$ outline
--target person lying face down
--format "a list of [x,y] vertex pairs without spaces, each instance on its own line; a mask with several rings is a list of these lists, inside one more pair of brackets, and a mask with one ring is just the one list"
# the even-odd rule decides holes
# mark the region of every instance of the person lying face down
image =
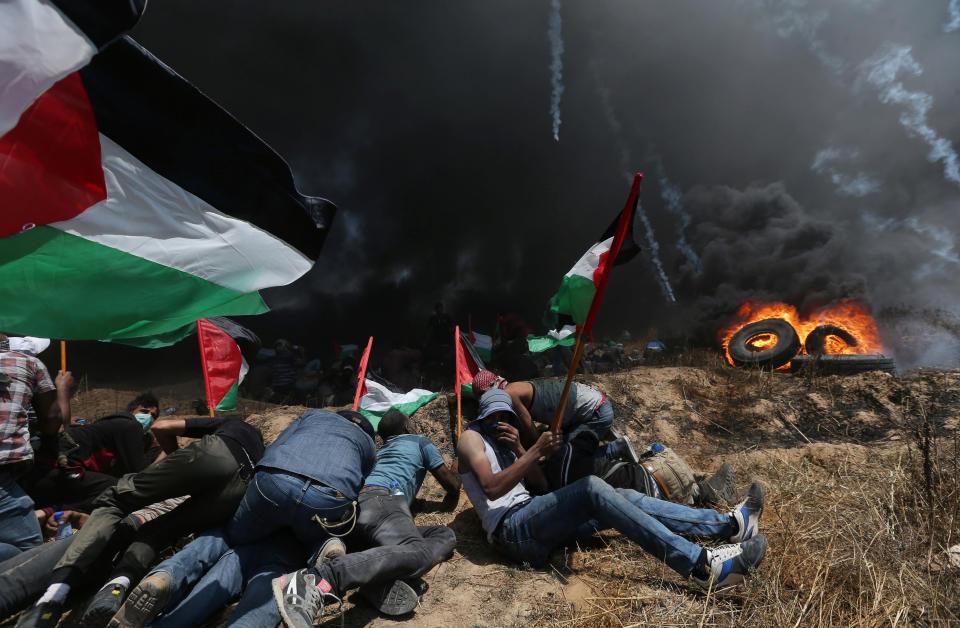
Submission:
[[[730,513],[693,508],[652,498],[630,489],[615,489],[595,476],[586,477],[550,493],[533,497],[527,486],[545,488],[545,480],[537,459],[550,456],[561,447],[562,437],[549,431],[542,433],[532,447],[525,449],[512,422],[516,420],[513,399],[504,390],[494,389],[481,396],[479,417],[464,430],[458,445],[459,467],[467,495],[476,509],[489,542],[508,558],[537,566],[547,564],[550,554],[562,545],[603,529],[615,528],[684,577],[691,576],[704,587],[725,588],[742,581],[749,568],[759,565],[766,552],[766,539],[757,533],[764,500],[761,485],[754,483],[747,499]],[[718,547],[699,547],[679,534],[693,535],[730,542]]]

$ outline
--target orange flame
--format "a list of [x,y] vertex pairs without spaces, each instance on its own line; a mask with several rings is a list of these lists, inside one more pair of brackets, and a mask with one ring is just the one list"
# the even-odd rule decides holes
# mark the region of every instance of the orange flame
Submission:
[[[729,341],[744,325],[770,318],[780,318],[789,322],[796,331],[800,339],[801,347],[800,353],[805,353],[804,345],[809,334],[819,325],[833,325],[850,333],[857,341],[857,346],[849,346],[840,338],[833,336],[827,336],[825,351],[832,354],[865,354],[882,352],[883,348],[875,322],[867,306],[855,301],[844,301],[827,306],[813,312],[805,318],[801,318],[796,308],[784,303],[748,302],[742,304],[738,309],[733,320],[719,331],[718,335],[728,362],[733,363],[728,350]],[[749,340],[752,346],[757,352],[773,346],[774,338],[763,334]]]

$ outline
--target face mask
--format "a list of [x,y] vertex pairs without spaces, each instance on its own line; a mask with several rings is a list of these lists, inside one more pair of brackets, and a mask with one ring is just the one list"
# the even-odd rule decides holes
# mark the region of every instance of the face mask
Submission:
[[154,419],[153,414],[147,413],[141,414],[139,413],[134,415],[135,418],[142,426],[145,433],[150,427]]

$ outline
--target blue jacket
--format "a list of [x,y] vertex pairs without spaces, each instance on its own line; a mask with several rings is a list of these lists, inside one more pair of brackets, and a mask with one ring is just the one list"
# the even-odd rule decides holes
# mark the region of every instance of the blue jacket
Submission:
[[356,499],[365,477],[370,473],[375,463],[375,446],[373,440],[359,427],[341,416],[325,410],[313,409],[306,412],[289,425],[265,451],[257,467],[269,467],[293,473],[315,480],[338,490],[350,499]]

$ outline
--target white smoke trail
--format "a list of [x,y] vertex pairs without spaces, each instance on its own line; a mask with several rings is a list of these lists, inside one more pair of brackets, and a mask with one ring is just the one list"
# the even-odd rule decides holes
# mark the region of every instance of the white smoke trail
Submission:
[[[602,85],[597,68],[597,64],[593,61],[591,68],[606,121],[619,147],[619,166],[626,181],[632,185],[635,172],[632,168],[632,159],[631,152],[623,138],[623,128],[616,115],[611,102],[609,89]],[[645,238],[648,244],[651,259],[657,272],[657,278],[666,299],[671,302],[676,302],[676,298],[659,256],[659,246],[654,231],[641,203],[638,202],[636,215],[643,227]]]
[[861,197],[877,192],[881,189],[881,182],[865,172],[858,172],[854,175],[847,174],[839,170],[833,163],[840,161],[860,159],[860,152],[854,149],[846,149],[834,147],[830,147],[817,152],[811,165],[811,169],[820,174],[828,176],[837,189],[837,194],[842,196]]
[[692,222],[691,216],[684,210],[682,202],[682,193],[679,187],[673,184],[668,178],[661,157],[656,156],[658,182],[661,190],[661,197],[666,204],[668,212],[679,217],[680,221],[675,246],[695,267],[697,276],[702,273],[702,262],[685,237],[685,230]]
[[891,218],[883,219],[868,211],[861,211],[861,219],[877,232],[894,232],[908,230],[919,236],[923,237],[928,243],[925,248],[937,259],[920,265],[914,273],[914,278],[918,281],[934,275],[945,275],[952,278],[956,271],[955,266],[960,265],[960,256],[956,249],[956,237],[950,229],[937,225],[921,222],[915,217],[900,219]]
[[939,136],[927,122],[927,115],[933,104],[933,97],[929,94],[919,91],[908,91],[897,77],[902,72],[916,76],[923,74],[923,69],[912,56],[910,46],[899,46],[887,44],[873,56],[865,61],[862,66],[865,80],[880,91],[879,98],[882,103],[899,105],[903,108],[899,120],[901,124],[910,134],[919,136],[930,148],[927,158],[931,163],[943,162],[944,177],[960,186],[960,161],[950,141]]
[[952,32],[960,29],[960,0],[950,0],[948,6],[948,10],[951,18],[950,22],[944,25],[943,28],[944,32]]
[[657,271],[659,281],[665,297],[672,303],[676,302],[676,298],[673,291],[668,278],[663,268],[659,255],[659,246],[655,234],[641,203],[638,202],[636,214],[643,226],[648,244],[650,248],[650,256]]
[[563,67],[562,58],[564,47],[561,30],[560,0],[552,0],[551,6],[552,10],[548,19],[548,34],[551,50],[551,62],[550,66],[551,76],[551,101],[550,108],[553,124],[552,128],[554,141],[559,141],[559,131],[561,123],[560,110],[561,97],[564,91],[562,80],[562,73]]

